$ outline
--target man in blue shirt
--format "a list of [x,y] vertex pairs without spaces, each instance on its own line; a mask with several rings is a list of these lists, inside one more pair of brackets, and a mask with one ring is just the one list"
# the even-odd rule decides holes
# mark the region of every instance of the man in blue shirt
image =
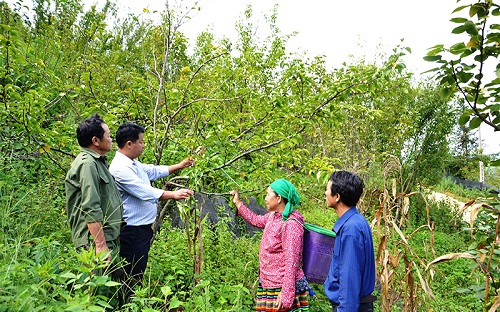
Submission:
[[331,175],[325,191],[326,201],[328,207],[334,208],[338,218],[332,230],[337,234],[328,276],[324,284],[324,290],[332,305],[333,312],[373,312],[373,302],[376,298],[372,294],[374,289],[376,273],[373,242],[371,229],[366,219],[357,210],[356,206],[363,191],[363,182],[358,175],[345,171],[336,171]]
[[136,283],[140,283],[147,265],[148,255],[153,234],[152,225],[157,215],[157,205],[160,200],[175,199],[183,199],[193,195],[193,191],[188,189],[181,189],[174,191],[167,191],[153,187],[150,182],[167,176],[174,171],[193,165],[194,161],[190,157],[177,164],[169,166],[157,166],[140,163],[137,159],[142,153],[144,149],[144,127],[133,123],[123,123],[118,129],[115,138],[118,146],[118,150],[110,165],[110,171],[115,180],[123,201],[123,217],[126,224],[120,232],[120,256],[126,260],[125,271],[131,279],[126,286],[132,288]]

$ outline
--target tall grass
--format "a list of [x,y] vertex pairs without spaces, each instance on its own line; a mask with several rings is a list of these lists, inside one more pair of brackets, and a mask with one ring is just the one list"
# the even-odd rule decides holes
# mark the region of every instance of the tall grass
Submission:
[[41,189],[33,188],[25,192],[10,188],[9,185],[4,185],[0,193],[0,216],[1,220],[0,235],[0,311],[60,311],[66,309],[72,309],[111,308],[110,300],[99,295],[100,288],[108,289],[111,285],[108,276],[98,276],[92,273],[102,267],[104,262],[97,259],[90,251],[79,255],[73,249],[68,238],[67,228],[60,213],[59,206],[54,206],[61,194]]

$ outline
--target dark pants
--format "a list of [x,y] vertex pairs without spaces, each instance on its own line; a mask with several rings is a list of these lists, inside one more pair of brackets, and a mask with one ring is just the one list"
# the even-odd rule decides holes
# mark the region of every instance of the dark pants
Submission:
[[141,284],[141,281],[147,266],[149,252],[153,233],[151,225],[144,225],[142,226],[126,226],[122,228],[120,235],[120,255],[126,262],[124,268],[128,281],[129,279],[128,285],[131,289],[137,284]]
[[[358,312],[373,312],[373,302],[369,302],[365,303],[361,303],[359,307]],[[331,302],[332,306],[332,312],[337,312],[337,307],[339,306],[335,303]]]
[[123,279],[124,271],[124,270],[121,265],[120,261],[119,254],[120,248],[118,239],[117,239],[113,241],[107,241],[106,243],[111,252],[112,259],[112,263],[108,269],[111,276],[113,280],[117,281],[121,281]]

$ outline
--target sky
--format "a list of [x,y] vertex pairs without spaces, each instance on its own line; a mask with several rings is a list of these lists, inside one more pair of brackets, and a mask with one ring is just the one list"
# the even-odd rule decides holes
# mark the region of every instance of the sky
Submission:
[[[264,39],[267,28],[264,17],[271,14],[274,5],[278,5],[277,24],[282,34],[299,33],[288,41],[287,52],[303,53],[310,58],[324,54],[327,66],[333,69],[360,57],[372,60],[380,53],[390,54],[398,44],[411,48],[412,53],[405,57],[406,67],[420,77],[424,72],[436,66],[432,63],[423,61],[428,49],[438,44],[452,45],[460,40],[460,36],[450,34],[456,25],[449,20],[459,15],[451,13],[459,5],[456,0],[366,0],[348,1],[326,0],[199,0],[198,5],[202,9],[190,15],[191,19],[178,29],[193,41],[204,30],[210,30],[217,40],[224,37],[232,39],[236,37],[235,22],[242,19],[245,8],[251,3],[253,10],[253,20],[260,38]],[[117,0],[121,14],[131,13],[149,18],[158,18],[165,7],[166,0]],[[492,128],[488,126],[481,126],[484,153],[500,152],[500,133],[493,133]],[[96,4],[101,7],[106,0],[81,0],[86,5]],[[194,0],[178,0],[184,7],[193,4]],[[170,4],[175,4],[176,0],[170,0]],[[144,13],[145,7],[149,12]]]
[[[370,58],[378,52],[389,52],[404,39],[403,45],[411,47],[412,55],[407,58],[408,66],[417,73],[433,68],[433,64],[422,60],[428,48],[441,43],[449,44],[453,42],[450,35],[453,25],[449,20],[456,5],[456,0],[426,0],[412,1],[390,0],[359,0],[354,3],[350,1],[318,0],[301,1],[293,0],[200,0],[199,5],[202,9],[196,14],[191,14],[191,20],[181,26],[180,31],[193,39],[204,30],[209,29],[218,37],[234,38],[236,34],[235,22],[241,18],[247,5],[251,4],[253,9],[255,25],[260,25],[258,31],[265,34],[266,28],[264,15],[270,15],[274,4],[278,5],[277,23],[283,35],[297,31],[297,35],[289,41],[288,48],[289,52],[307,51],[307,56],[325,55],[329,66],[339,66],[344,62],[349,60],[350,55],[355,57],[364,56]],[[148,8],[150,17],[154,15],[153,11],[162,11],[165,6],[165,0],[120,0],[122,10],[142,15],[143,8]],[[88,3],[95,3],[97,0],[83,0]],[[184,0],[183,3],[193,3],[189,0]]]

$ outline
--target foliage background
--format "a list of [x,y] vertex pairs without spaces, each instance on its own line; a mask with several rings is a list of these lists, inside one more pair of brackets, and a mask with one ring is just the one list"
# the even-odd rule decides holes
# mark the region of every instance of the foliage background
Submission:
[[[0,310],[110,310],[116,303],[116,283],[103,276],[95,276],[92,271],[102,265],[91,253],[78,255],[71,248],[69,230],[65,222],[63,176],[78,151],[74,133],[77,123],[94,113],[99,113],[114,132],[123,121],[134,121],[145,126],[147,149],[140,161],[159,164],[173,164],[192,154],[197,165],[181,173],[189,178],[185,185],[200,193],[226,193],[235,187],[263,202],[263,190],[274,178],[287,177],[302,191],[301,211],[308,221],[330,228],[336,218],[324,205],[323,192],[330,171],[340,169],[358,172],[365,180],[366,190],[359,209],[375,224],[374,235],[378,252],[380,310],[420,311],[454,306],[453,311],[477,310],[479,304],[472,291],[454,292],[453,288],[467,289],[471,277],[481,279],[480,274],[463,275],[464,263],[441,265],[435,275],[424,267],[439,254],[467,248],[470,236],[460,234],[462,223],[453,217],[448,207],[425,200],[427,189],[440,182],[445,172],[470,178],[478,171],[477,160],[490,161],[471,143],[458,144],[460,138],[470,137],[469,129],[453,132],[458,117],[464,114],[464,104],[443,86],[428,80],[417,81],[406,69],[404,59],[411,47],[395,46],[391,56],[371,62],[361,59],[334,69],[326,68],[323,57],[305,59],[286,53],[285,44],[292,35],[279,33],[277,7],[265,21],[270,33],[262,39],[251,21],[251,5],[237,24],[238,38],[233,42],[228,39],[216,40],[211,32],[200,33],[191,52],[182,28],[194,6],[177,3],[166,8],[159,23],[142,16],[119,16],[119,5],[109,0],[103,7],[84,9],[80,0],[33,0],[33,9],[26,15],[21,0],[10,6],[0,1],[0,89],[1,107],[0,157],[1,243]],[[257,278],[259,236],[234,239],[223,223],[215,227],[197,225],[204,248],[193,254],[184,231],[172,228],[166,219],[153,246],[147,285],[139,290],[127,310],[251,311]],[[317,298],[312,299],[312,311],[329,310],[320,285],[316,287]],[[202,259],[201,270],[196,271],[193,261]]]

